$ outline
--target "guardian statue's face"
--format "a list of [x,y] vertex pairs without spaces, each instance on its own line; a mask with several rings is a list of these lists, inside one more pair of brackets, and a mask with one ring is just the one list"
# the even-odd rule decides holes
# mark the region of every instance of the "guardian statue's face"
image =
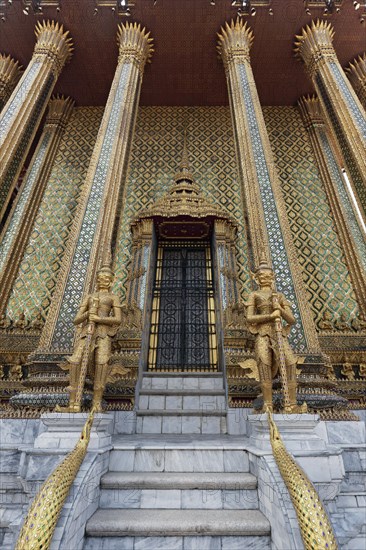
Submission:
[[111,286],[114,278],[112,273],[110,273],[106,271],[100,271],[97,276],[97,285],[99,289],[109,289]]
[[264,271],[264,269],[257,272],[255,278],[260,287],[265,286],[272,286],[274,281],[274,275],[272,270],[266,269]]

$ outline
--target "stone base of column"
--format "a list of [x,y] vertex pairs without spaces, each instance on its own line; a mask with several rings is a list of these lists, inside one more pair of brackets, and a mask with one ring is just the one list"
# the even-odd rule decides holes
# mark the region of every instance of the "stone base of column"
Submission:
[[[325,441],[316,434],[315,430],[319,422],[319,416],[315,414],[295,414],[291,415],[281,414],[274,414],[273,417],[281,435],[286,447],[290,452],[295,451],[318,451],[325,450],[326,446]],[[252,414],[247,416],[250,429],[250,436],[249,440],[252,445],[258,449],[265,451],[271,451],[271,446],[267,414]]]
[[[41,449],[54,449],[71,450],[79,440],[81,432],[88,417],[88,413],[45,413],[41,416],[41,420],[46,427],[46,431],[42,433],[35,439],[34,448]],[[103,413],[95,414],[91,434],[90,441],[88,447],[89,450],[101,450],[111,445],[111,437],[113,425],[113,414]]]

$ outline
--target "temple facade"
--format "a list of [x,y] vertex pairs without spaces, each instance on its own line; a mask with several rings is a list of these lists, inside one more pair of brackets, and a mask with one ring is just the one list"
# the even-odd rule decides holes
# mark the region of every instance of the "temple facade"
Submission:
[[[0,544],[5,549],[22,548],[39,524],[22,527],[29,505],[48,476],[54,475],[56,485],[70,478],[70,497],[44,491],[43,522],[52,527],[45,546],[59,550],[131,548],[221,548],[339,548],[360,550],[364,547],[366,360],[366,85],[365,28],[360,24],[347,60],[340,48],[342,12],[350,28],[354,10],[337,2],[310,1],[295,7],[288,50],[300,80],[298,97],[282,90],[280,61],[270,84],[281,88],[270,92],[261,69],[267,19],[273,18],[267,49],[281,31],[280,1],[237,2],[222,8],[210,2],[158,2],[156,9],[145,0],[136,0],[136,13],[130,2],[96,2],[96,8],[80,0],[73,10],[54,1],[3,7],[5,32],[0,42],[0,467],[4,505],[0,525]],[[259,282],[255,275],[263,265],[275,275],[272,290],[291,311],[287,328],[284,315],[277,331],[279,342],[262,351],[264,331],[254,330],[247,315]],[[196,31],[209,7],[215,15],[202,34],[210,32],[212,65],[202,65],[203,79],[179,58],[195,53],[186,36],[177,45],[187,8]],[[272,354],[273,417],[288,451],[275,447],[276,429],[268,430],[262,369],[264,353]],[[299,518],[306,513],[305,488],[311,486],[335,538],[303,525]],[[78,452],[62,474],[54,470],[78,442],[97,390],[103,394],[93,423],[88,450]],[[100,269],[111,273],[106,318],[116,317],[116,327],[93,333],[103,298]],[[71,73],[74,61],[78,69],[88,61],[105,86],[105,97]],[[97,22],[96,41],[117,42],[118,51],[106,56],[99,42],[101,63],[91,57],[86,29]],[[217,94],[199,95],[200,86],[208,92],[210,71],[221,71]],[[158,15],[177,27],[176,37],[159,32]],[[30,55],[27,59],[12,34],[22,28]],[[91,311],[90,296],[97,296],[96,311],[88,329],[78,329]],[[286,477],[287,463],[303,492],[298,498]],[[296,380],[283,381],[292,355],[296,356]],[[291,392],[302,413],[283,415]],[[86,345],[73,381],[70,369],[84,339]],[[180,71],[188,83],[173,91],[172,83]],[[75,19],[88,9],[82,35]],[[73,389],[79,397],[79,408],[70,410]],[[176,51],[169,59],[162,71],[165,50]],[[273,92],[273,105],[261,99]],[[51,515],[46,501],[60,510]]]

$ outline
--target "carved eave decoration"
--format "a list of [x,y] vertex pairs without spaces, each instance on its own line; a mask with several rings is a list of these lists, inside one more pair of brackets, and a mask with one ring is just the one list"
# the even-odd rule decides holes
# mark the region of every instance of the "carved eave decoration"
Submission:
[[176,218],[182,220],[189,218],[192,219],[201,219],[206,218],[208,222],[217,219],[224,220],[234,228],[234,234],[236,233],[237,225],[223,209],[207,201],[202,195],[200,189],[196,184],[190,170],[187,147],[186,131],[185,130],[182,156],[178,173],[174,176],[175,183],[167,194],[153,203],[149,208],[140,212],[134,219],[132,223],[132,228],[147,219],[151,219],[155,221],[159,224],[159,220]]
[[147,209],[140,212],[133,220],[132,226],[136,225],[147,219],[159,220],[176,218],[181,219],[204,219],[213,220],[217,219],[224,220],[236,230],[237,224],[222,207],[219,207],[206,200],[202,195],[198,186],[187,178],[182,181],[176,180],[176,183],[167,194],[157,201]]

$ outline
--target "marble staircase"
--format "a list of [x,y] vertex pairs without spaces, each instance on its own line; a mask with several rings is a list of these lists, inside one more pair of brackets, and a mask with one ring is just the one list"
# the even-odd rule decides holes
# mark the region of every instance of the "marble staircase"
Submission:
[[136,429],[137,433],[189,433],[214,434],[226,433],[226,401],[222,373],[206,375],[190,373],[186,375],[157,374],[145,373],[142,381],[139,398],[139,408],[137,412],[137,424]]
[[270,549],[270,524],[258,508],[257,478],[249,473],[249,459],[242,436],[227,436],[225,396],[222,375],[173,376],[148,374],[142,379],[136,434],[115,436],[109,462],[109,470],[101,479],[99,508],[87,523],[84,550],[161,549],[173,550],[206,549],[234,550],[239,549]]

